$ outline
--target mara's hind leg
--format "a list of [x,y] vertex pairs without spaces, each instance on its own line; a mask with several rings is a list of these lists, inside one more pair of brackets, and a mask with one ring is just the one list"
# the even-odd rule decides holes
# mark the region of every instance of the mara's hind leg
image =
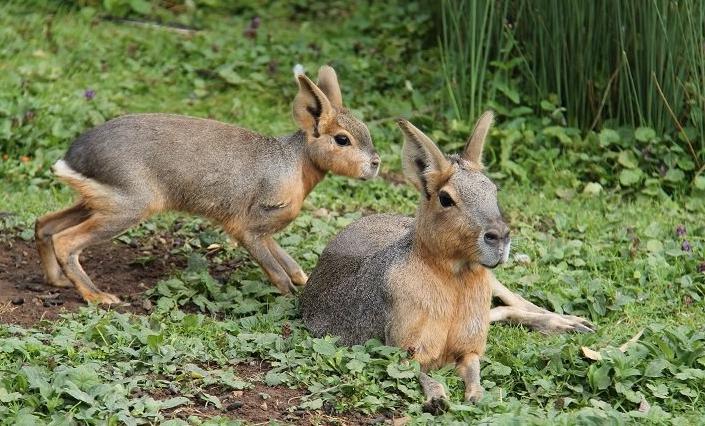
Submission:
[[91,245],[107,240],[140,221],[141,217],[124,213],[119,215],[96,211],[87,220],[53,235],[54,250],[59,263],[68,279],[72,282],[76,289],[86,301],[105,304],[120,303],[120,299],[115,295],[101,291],[96,287],[83,269],[79,262],[79,255],[83,249]]
[[87,219],[90,215],[90,211],[81,200],[73,206],[63,210],[46,214],[37,220],[35,224],[35,240],[40,257],[43,274],[46,282],[52,286],[61,287],[71,287],[72,283],[65,276],[56,258],[53,247],[52,236],[57,233],[65,229],[76,225]]

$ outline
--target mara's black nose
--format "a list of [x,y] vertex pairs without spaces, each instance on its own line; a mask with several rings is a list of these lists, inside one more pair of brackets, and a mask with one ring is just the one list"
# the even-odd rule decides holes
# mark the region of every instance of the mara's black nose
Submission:
[[381,160],[378,154],[375,153],[372,157],[371,160],[371,165],[374,167],[378,167],[381,161]]

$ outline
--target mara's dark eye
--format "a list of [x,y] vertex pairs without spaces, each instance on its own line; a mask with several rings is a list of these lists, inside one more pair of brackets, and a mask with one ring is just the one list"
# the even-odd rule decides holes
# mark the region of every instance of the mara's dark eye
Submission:
[[349,139],[346,135],[341,134],[335,136],[334,139],[337,145],[342,146],[346,146],[351,145],[351,143]]
[[456,204],[449,194],[448,193],[444,191],[440,191],[438,196],[439,198],[440,204],[445,208],[454,206]]

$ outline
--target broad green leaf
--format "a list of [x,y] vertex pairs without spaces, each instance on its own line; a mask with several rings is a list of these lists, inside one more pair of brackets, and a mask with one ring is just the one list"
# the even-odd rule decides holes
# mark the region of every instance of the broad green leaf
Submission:
[[699,189],[700,190],[705,190],[705,175],[700,175],[695,178],[694,183],[695,188]]
[[312,346],[314,351],[322,355],[327,356],[333,356],[336,352],[336,347],[330,342],[326,340],[322,339],[315,339]]
[[410,364],[406,366],[402,366],[394,363],[387,365],[387,372],[390,377],[397,379],[412,378],[416,376],[416,372],[414,370],[413,366]]
[[647,142],[651,140],[656,138],[656,134],[654,130],[648,127],[640,127],[635,130],[635,138],[640,141],[645,142]]
[[619,142],[620,138],[619,133],[614,130],[606,128],[603,128],[599,134],[599,138],[600,146],[605,147],[612,145]]
[[638,166],[638,162],[633,151],[629,150],[624,150],[619,153],[618,158],[618,162],[625,167],[629,169],[633,169]]
[[52,392],[51,386],[45,378],[47,376],[46,372],[39,369],[39,367],[31,366],[24,366],[21,370],[25,375],[30,386],[30,388],[39,390],[40,395],[45,399],[48,399]]
[[305,409],[312,410],[318,410],[322,408],[323,404],[323,400],[320,398],[315,398],[317,399],[310,400],[303,402],[300,406]]
[[129,0],[130,7],[133,11],[143,15],[148,15],[151,11],[151,4],[146,0]]
[[608,388],[611,382],[611,379],[609,375],[611,368],[608,364],[604,364],[600,366],[595,365],[591,365],[588,372],[588,378],[592,387],[597,390],[603,390]]
[[583,193],[592,196],[597,195],[602,192],[603,186],[596,182],[590,182],[585,185],[585,186],[583,190]]
[[286,373],[282,372],[278,372],[271,370],[265,375],[265,383],[269,386],[276,386],[281,384],[285,382],[287,377]]
[[190,399],[182,396],[178,396],[180,397],[176,397],[161,401],[161,409],[166,410],[166,409],[170,409],[178,406],[190,403]]
[[631,186],[637,183],[641,180],[642,176],[641,170],[637,169],[625,169],[620,172],[619,179],[621,185],[626,186]]
[[663,249],[663,243],[659,240],[653,239],[651,239],[647,241],[646,247],[649,252],[656,253],[661,252]]
[[685,177],[685,173],[679,169],[675,169],[671,168],[673,169],[669,169],[664,177],[665,180],[668,181],[676,183],[681,182],[683,181]]
[[202,393],[201,394],[201,398],[206,402],[214,405],[217,409],[222,409],[222,404],[221,400],[217,396],[208,394],[204,392]]

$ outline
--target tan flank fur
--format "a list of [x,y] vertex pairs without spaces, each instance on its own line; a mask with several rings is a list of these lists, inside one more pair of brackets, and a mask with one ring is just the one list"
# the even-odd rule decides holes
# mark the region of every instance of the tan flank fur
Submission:
[[510,249],[509,229],[502,218],[498,205],[496,186],[482,173],[481,152],[494,116],[488,111],[480,119],[462,154],[446,157],[429,138],[407,121],[400,120],[399,125],[404,134],[403,167],[406,177],[422,192],[421,201],[415,218],[384,214],[364,217],[343,230],[325,249],[302,295],[301,310],[305,324],[316,335],[332,334],[341,336],[342,344],[360,344],[373,337],[408,350],[422,367],[420,381],[427,397],[426,408],[434,412],[447,407],[447,397],[442,386],[427,375],[426,370],[454,362],[465,383],[465,400],[476,402],[484,393],[480,383],[480,358],[484,352],[489,324],[492,292],[492,269],[507,260]]
[[36,241],[47,283],[60,287],[75,287],[86,301],[110,304],[120,302],[117,296],[100,291],[92,282],[79,263],[79,254],[87,247],[110,238],[156,213],[166,210],[183,211],[207,217],[217,222],[252,255],[281,293],[290,293],[294,284],[305,285],[307,277],[297,262],[280,247],[272,236],[291,222],[299,213],[304,199],[327,172],[363,179],[374,177],[378,171],[380,159],[374,149],[368,128],[344,107],[335,71],[330,66],[320,68],[317,85],[303,74],[297,75],[299,90],[293,105],[293,114],[299,130],[292,134],[280,137],[270,137],[217,121],[169,114],[144,114],[123,116],[90,130],[74,141],[63,159],[54,166],[55,174],[79,193],[80,199],[73,207],[41,217],[36,224]]

